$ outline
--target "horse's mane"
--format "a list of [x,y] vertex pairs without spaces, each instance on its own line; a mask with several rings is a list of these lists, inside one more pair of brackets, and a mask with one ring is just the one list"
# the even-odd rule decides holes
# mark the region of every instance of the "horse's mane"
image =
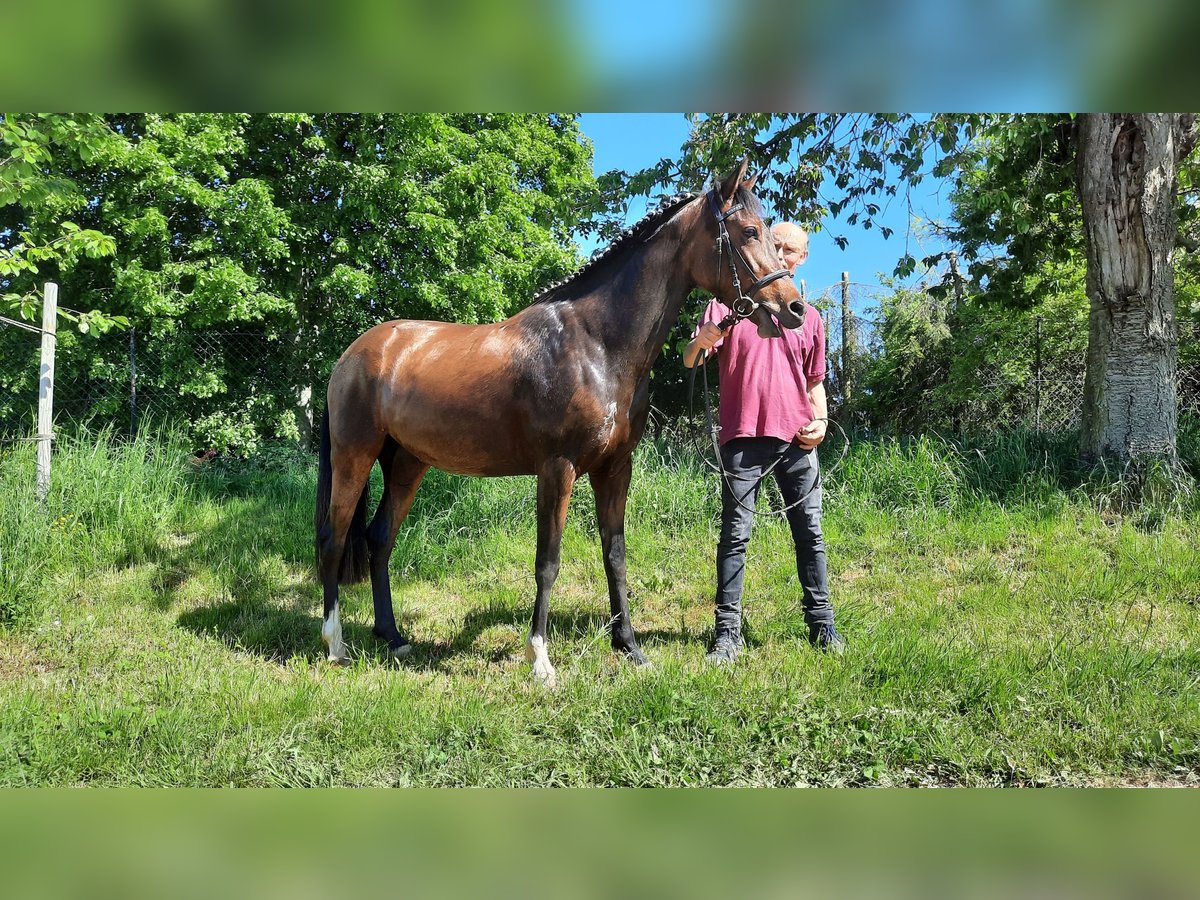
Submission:
[[633,225],[625,229],[606,247],[594,253],[591,259],[573,273],[543,288],[532,300],[530,305],[551,301],[560,289],[569,285],[613,259],[618,251],[640,244],[645,241],[687,204],[701,196],[700,191],[675,195],[663,199],[658,206]]

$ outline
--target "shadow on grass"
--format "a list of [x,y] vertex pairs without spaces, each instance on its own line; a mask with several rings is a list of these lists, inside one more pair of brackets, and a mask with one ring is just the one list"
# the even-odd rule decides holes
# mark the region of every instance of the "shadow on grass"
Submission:
[[[279,604],[280,598],[268,597],[228,601],[190,609],[178,615],[177,625],[199,636],[218,639],[234,652],[248,653],[280,665],[298,657],[316,663],[325,657],[320,632],[322,618],[319,612],[310,612],[297,602]],[[447,673],[458,669],[452,664],[456,657],[475,656],[483,663],[498,663],[523,647],[531,613],[525,610],[498,604],[468,611],[459,630],[448,640],[414,640],[412,653],[400,664],[407,667]],[[549,613],[549,635],[552,643],[590,641],[605,652],[610,646],[607,630],[610,618],[607,613],[577,609],[568,609]],[[353,659],[368,659],[379,665],[394,665],[383,642],[376,638],[369,626],[343,618],[343,633]],[[667,629],[651,629],[638,634],[643,647],[695,640],[689,634]],[[519,638],[515,645],[511,640],[489,647],[484,635],[494,628],[515,630]],[[400,628],[408,634],[419,614],[401,617]]]
[[[218,639],[232,651],[253,654],[273,663],[284,664],[296,656],[316,663],[325,656],[320,635],[321,617],[296,609],[291,609],[268,603],[256,603],[241,601],[229,601],[191,609],[181,614],[177,620],[179,626],[200,636]],[[343,626],[346,641],[357,647],[366,646],[375,640],[368,627],[346,621]]]
[[[528,609],[495,604],[468,612],[458,633],[447,642],[415,642],[412,660],[415,665],[438,669],[452,657],[472,654],[490,656],[490,661],[497,662],[512,651],[511,645],[492,651],[479,647],[480,641],[489,630],[498,627],[517,630],[522,648],[529,628],[532,611],[532,600]],[[548,637],[552,646],[564,642],[590,641],[599,649],[606,651],[610,649],[609,624],[612,618],[608,611],[575,608],[550,611],[548,618]],[[650,629],[637,632],[639,643],[646,648],[671,642],[684,643],[694,640],[690,634],[668,629]]]
[[[156,604],[164,611],[184,606],[176,620],[179,626],[197,635],[215,637],[235,652],[248,653],[281,665],[296,657],[316,662],[323,658],[321,592],[313,576],[311,508],[313,487],[310,471],[260,471],[256,482],[254,472],[202,473],[192,482],[197,494],[220,508],[210,523],[170,546],[161,547],[150,557],[160,570],[155,586]],[[451,663],[456,657],[475,656],[482,662],[496,662],[523,648],[532,609],[532,595],[526,608],[494,601],[468,611],[457,633],[445,640],[416,641],[404,666],[447,672],[461,668]],[[549,623],[551,641],[591,640],[601,649],[609,649],[607,597],[599,598],[595,609],[551,608]],[[384,644],[373,635],[370,627],[343,616],[343,632],[353,658],[374,660],[381,665],[393,664]],[[429,511],[456,503],[466,488],[466,479],[445,479],[428,492],[424,505]],[[682,632],[661,629],[639,632],[639,639],[648,645],[695,639]],[[432,542],[461,540],[454,522],[439,523],[425,535]],[[499,626],[519,634],[519,646],[501,638],[499,650],[484,633]],[[451,575],[474,568],[470,553],[455,557],[443,574]],[[407,615],[400,613],[400,628],[411,635],[413,622],[422,615],[419,607]],[[194,579],[216,598],[197,606]],[[297,569],[307,574],[297,582]],[[414,506],[414,518],[423,512]]]

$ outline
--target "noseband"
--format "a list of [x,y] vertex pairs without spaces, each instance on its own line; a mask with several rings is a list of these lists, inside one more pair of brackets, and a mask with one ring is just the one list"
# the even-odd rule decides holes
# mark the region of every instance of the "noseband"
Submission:
[[752,297],[766,286],[791,274],[787,269],[781,269],[771,272],[755,281],[747,291],[743,291],[734,257],[740,261],[752,278],[755,272],[740,251],[731,241],[725,221],[736,212],[746,207],[739,201],[722,213],[715,189],[706,194],[707,203],[715,218],[718,230],[717,246],[718,252],[718,273],[720,270],[725,246],[729,246],[730,254],[729,261],[736,298],[729,306],[732,311],[733,320],[721,323],[722,331],[736,320],[749,317],[761,305]]

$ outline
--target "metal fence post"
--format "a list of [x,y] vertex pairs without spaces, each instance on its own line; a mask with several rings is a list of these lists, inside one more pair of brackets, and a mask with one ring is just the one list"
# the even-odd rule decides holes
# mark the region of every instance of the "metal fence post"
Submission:
[[44,287],[44,298],[41,343],[36,464],[36,493],[39,501],[45,502],[50,487],[52,446],[54,373],[58,293],[58,284],[48,281]]
[[131,437],[136,437],[137,427],[137,378],[136,355],[136,327],[131,327],[129,351],[130,361],[130,431]]
[[1038,315],[1035,320],[1035,387],[1035,429],[1040,431],[1040,419],[1042,376],[1041,351],[1042,345],[1042,316]]

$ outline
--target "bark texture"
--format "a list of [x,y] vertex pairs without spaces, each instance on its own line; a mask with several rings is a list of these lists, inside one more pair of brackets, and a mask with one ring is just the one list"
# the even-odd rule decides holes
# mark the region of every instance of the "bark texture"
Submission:
[[1089,340],[1082,421],[1081,454],[1091,462],[1108,456],[1122,462],[1145,456],[1175,457],[1177,428],[1177,331],[1172,260],[1177,231],[1176,196],[1178,163],[1190,148],[1193,121],[1178,114],[1087,114],[1079,117],[1078,171],[1087,257],[1087,291],[1090,302]]

